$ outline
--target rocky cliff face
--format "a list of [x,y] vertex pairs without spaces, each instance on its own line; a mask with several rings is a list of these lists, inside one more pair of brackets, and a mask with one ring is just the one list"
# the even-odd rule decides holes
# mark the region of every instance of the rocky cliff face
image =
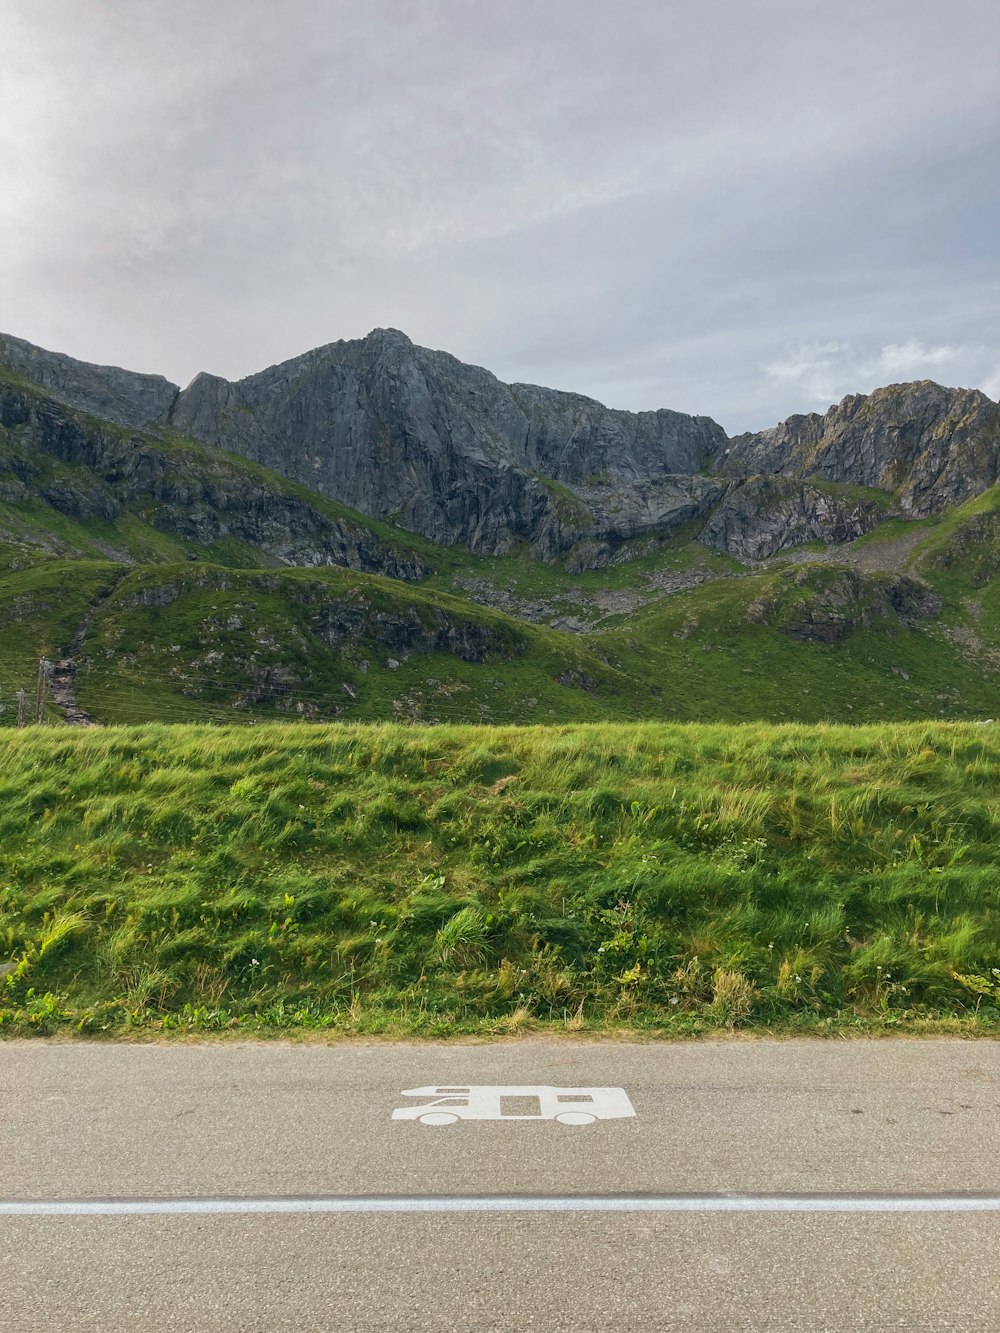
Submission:
[[960,503],[994,485],[1000,472],[1000,406],[978,390],[949,389],[925,380],[918,383],[888,386],[867,395],[851,395],[822,415],[794,416],[770,430],[734,437],[718,460],[718,471],[732,478],[756,473],[819,478],[895,492],[900,513],[920,517]]
[[114,367],[96,365],[42,349],[22,340],[6,335],[0,335],[0,366],[17,376],[47,389],[52,396],[69,405],[122,425],[140,427],[165,419],[180,391],[178,387],[159,375],[138,374]]
[[[626,517],[617,525],[632,532],[649,524],[648,505],[632,488],[677,473],[694,473],[725,444],[724,432],[712,421],[667,411],[636,414],[610,410],[588,398],[527,385],[507,386],[479,367],[466,365],[446,353],[419,348],[397,330],[377,330],[362,340],[332,344],[233,384],[215,377],[199,376],[170,409],[169,423],[180,431],[258,461],[366,513],[389,518],[442,544],[462,544],[487,553],[504,553],[515,542],[542,539],[545,550],[564,549],[598,529],[603,535],[602,512],[609,502]],[[564,505],[561,512],[547,480],[578,490],[577,523],[568,525]]]
[[275,485],[268,485],[267,478],[209,451],[180,452],[152,436],[110,426],[63,407],[59,402],[0,381],[0,499],[17,504],[37,498],[61,514],[77,520],[115,520],[127,513],[142,513],[153,526],[183,540],[206,546],[229,536],[248,543],[281,564],[312,567],[338,565],[406,580],[422,578],[428,571],[422,562],[382,542],[365,526],[329,516],[274,478]]
[[[842,542],[865,532],[888,512],[919,518],[961,502],[992,486],[1000,475],[1000,407],[980,392],[920,382],[849,397],[823,415],[794,416],[773,429],[728,439],[713,420],[665,411],[634,413],[611,410],[588,398],[525,384],[506,385],[485,370],[413,344],[403,333],[385,328],[358,340],[333,343],[235,383],[200,374],[183,393],[164,379],[81,363],[12,338],[0,338],[0,364],[64,402],[131,427],[153,424],[255,461],[359,512],[392,521],[437,543],[495,555],[527,543],[538,557],[585,569],[614,561],[628,542],[687,523],[701,523],[700,539],[743,560],[758,560],[805,541]],[[196,499],[185,500],[185,478],[173,476],[178,524],[198,512]],[[282,560],[303,556],[292,540],[282,546]]]

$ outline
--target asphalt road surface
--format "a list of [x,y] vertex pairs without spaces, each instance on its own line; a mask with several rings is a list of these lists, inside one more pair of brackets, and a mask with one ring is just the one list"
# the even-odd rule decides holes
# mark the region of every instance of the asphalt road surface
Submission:
[[[89,1330],[522,1330],[1000,1330],[1000,1045],[983,1041],[728,1042],[660,1045],[527,1040],[493,1045],[118,1045],[0,1042],[0,1329],[7,1333]],[[530,1119],[463,1119],[439,1125],[393,1117],[393,1111],[438,1099],[402,1093],[422,1086],[488,1090],[452,1094],[431,1115],[518,1113]],[[636,1113],[574,1125],[543,1117],[603,1107]],[[624,1090],[602,1103],[602,1087]]]

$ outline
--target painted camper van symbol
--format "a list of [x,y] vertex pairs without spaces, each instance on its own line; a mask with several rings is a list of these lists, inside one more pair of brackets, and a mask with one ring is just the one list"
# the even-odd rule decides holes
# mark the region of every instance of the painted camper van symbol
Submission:
[[553,1120],[566,1125],[588,1125],[598,1120],[634,1117],[636,1113],[624,1088],[560,1087],[532,1085],[468,1086],[426,1086],[401,1091],[402,1096],[428,1099],[421,1104],[396,1108],[391,1115],[393,1120],[416,1120],[428,1125],[449,1125],[461,1120]]

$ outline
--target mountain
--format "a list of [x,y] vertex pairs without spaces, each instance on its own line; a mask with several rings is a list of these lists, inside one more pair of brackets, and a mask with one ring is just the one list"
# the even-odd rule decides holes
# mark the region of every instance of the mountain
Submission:
[[[342,565],[403,579],[422,578],[429,570],[405,535],[379,536],[365,519],[243,459],[229,456],[156,428],[140,431],[69,407],[42,390],[0,369],[0,542],[29,551],[130,560],[204,558],[253,565],[283,564],[305,566]],[[79,397],[100,397],[89,388]]]
[[234,384],[202,374],[184,391],[160,377],[87,364],[6,336],[0,346],[0,725],[14,720],[19,688],[49,716],[78,722],[243,715],[509,721],[655,717],[805,720],[1000,714],[1000,408],[983,393],[928,384],[894,385],[732,440],[709,417],[613,411],[582,396],[500,380],[386,329],[364,339],[331,344]]
[[724,431],[713,421],[669,411],[638,413],[612,411],[587,398],[528,385],[504,385],[486,370],[464,364],[450,355],[417,347],[401,332],[377,329],[364,339],[331,344],[236,383],[202,373],[183,391],[158,378],[78,363],[10,338],[0,339],[0,364],[46,387],[66,403],[133,427],[163,426],[253,460],[370,516],[389,518],[441,545],[460,544],[497,555],[526,540],[547,552],[560,553],[586,536],[621,540],[695,516],[724,489],[694,473],[725,445]]
[[948,389],[929,381],[880,388],[869,395],[850,395],[824,413],[794,416],[774,428],[733,438],[717,461],[719,471],[734,478],[755,474],[818,478],[894,492],[899,513],[921,517],[966,501],[1000,481],[1000,408],[979,390]]
[[1000,408],[981,392],[921,384],[895,386],[848,398],[824,415],[797,416],[770,430],[729,439],[713,420],[665,410],[635,413],[613,410],[580,395],[522,384],[505,385],[487,371],[413,344],[403,333],[385,328],[358,340],[333,343],[234,383],[202,373],[183,391],[160,377],[89,365],[8,337],[0,339],[0,366],[45,388],[60,401],[127,427],[165,429],[247,458],[351,509],[395,523],[440,545],[461,545],[481,554],[503,555],[525,542],[543,559],[571,558],[579,568],[604,565],[634,551],[635,543],[694,521],[704,542],[743,559],[761,559],[804,541],[839,542],[864,534],[888,512],[922,516],[966,500],[996,482],[1000,455]]
[[[672,412],[615,413],[588,399],[523,385],[504,385],[489,372],[417,346],[396,330],[377,330],[364,339],[331,345],[234,384],[199,375],[172,407],[168,421],[187,434],[254,459],[371,515],[390,518],[442,545],[461,544],[485,553],[504,554],[518,540],[560,546],[560,496],[548,482],[571,487],[587,509],[615,497],[622,514],[617,525],[629,535],[659,519],[638,487],[655,479],[666,492],[660,509],[690,504],[689,495],[718,488],[687,481],[723,443],[724,435],[716,423]],[[683,474],[685,481],[669,485],[674,474]]]

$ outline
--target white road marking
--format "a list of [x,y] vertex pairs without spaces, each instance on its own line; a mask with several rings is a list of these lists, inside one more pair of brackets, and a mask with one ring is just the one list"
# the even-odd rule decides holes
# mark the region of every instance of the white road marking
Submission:
[[73,1216],[311,1214],[472,1213],[571,1212],[598,1213],[658,1212],[663,1213],[832,1213],[879,1214],[1000,1212],[1000,1195],[972,1194],[902,1195],[851,1194],[808,1195],[748,1194],[637,1195],[579,1195],[545,1196],[521,1195],[468,1196],[454,1195],[390,1196],[217,1197],[0,1200],[0,1216]]
[[402,1090],[400,1096],[424,1098],[422,1103],[397,1108],[391,1113],[394,1121],[416,1120],[426,1125],[442,1126],[454,1124],[459,1120],[550,1120],[566,1125],[590,1125],[599,1120],[634,1118],[636,1113],[625,1090],[619,1087],[556,1087],[548,1085],[429,1085]]

